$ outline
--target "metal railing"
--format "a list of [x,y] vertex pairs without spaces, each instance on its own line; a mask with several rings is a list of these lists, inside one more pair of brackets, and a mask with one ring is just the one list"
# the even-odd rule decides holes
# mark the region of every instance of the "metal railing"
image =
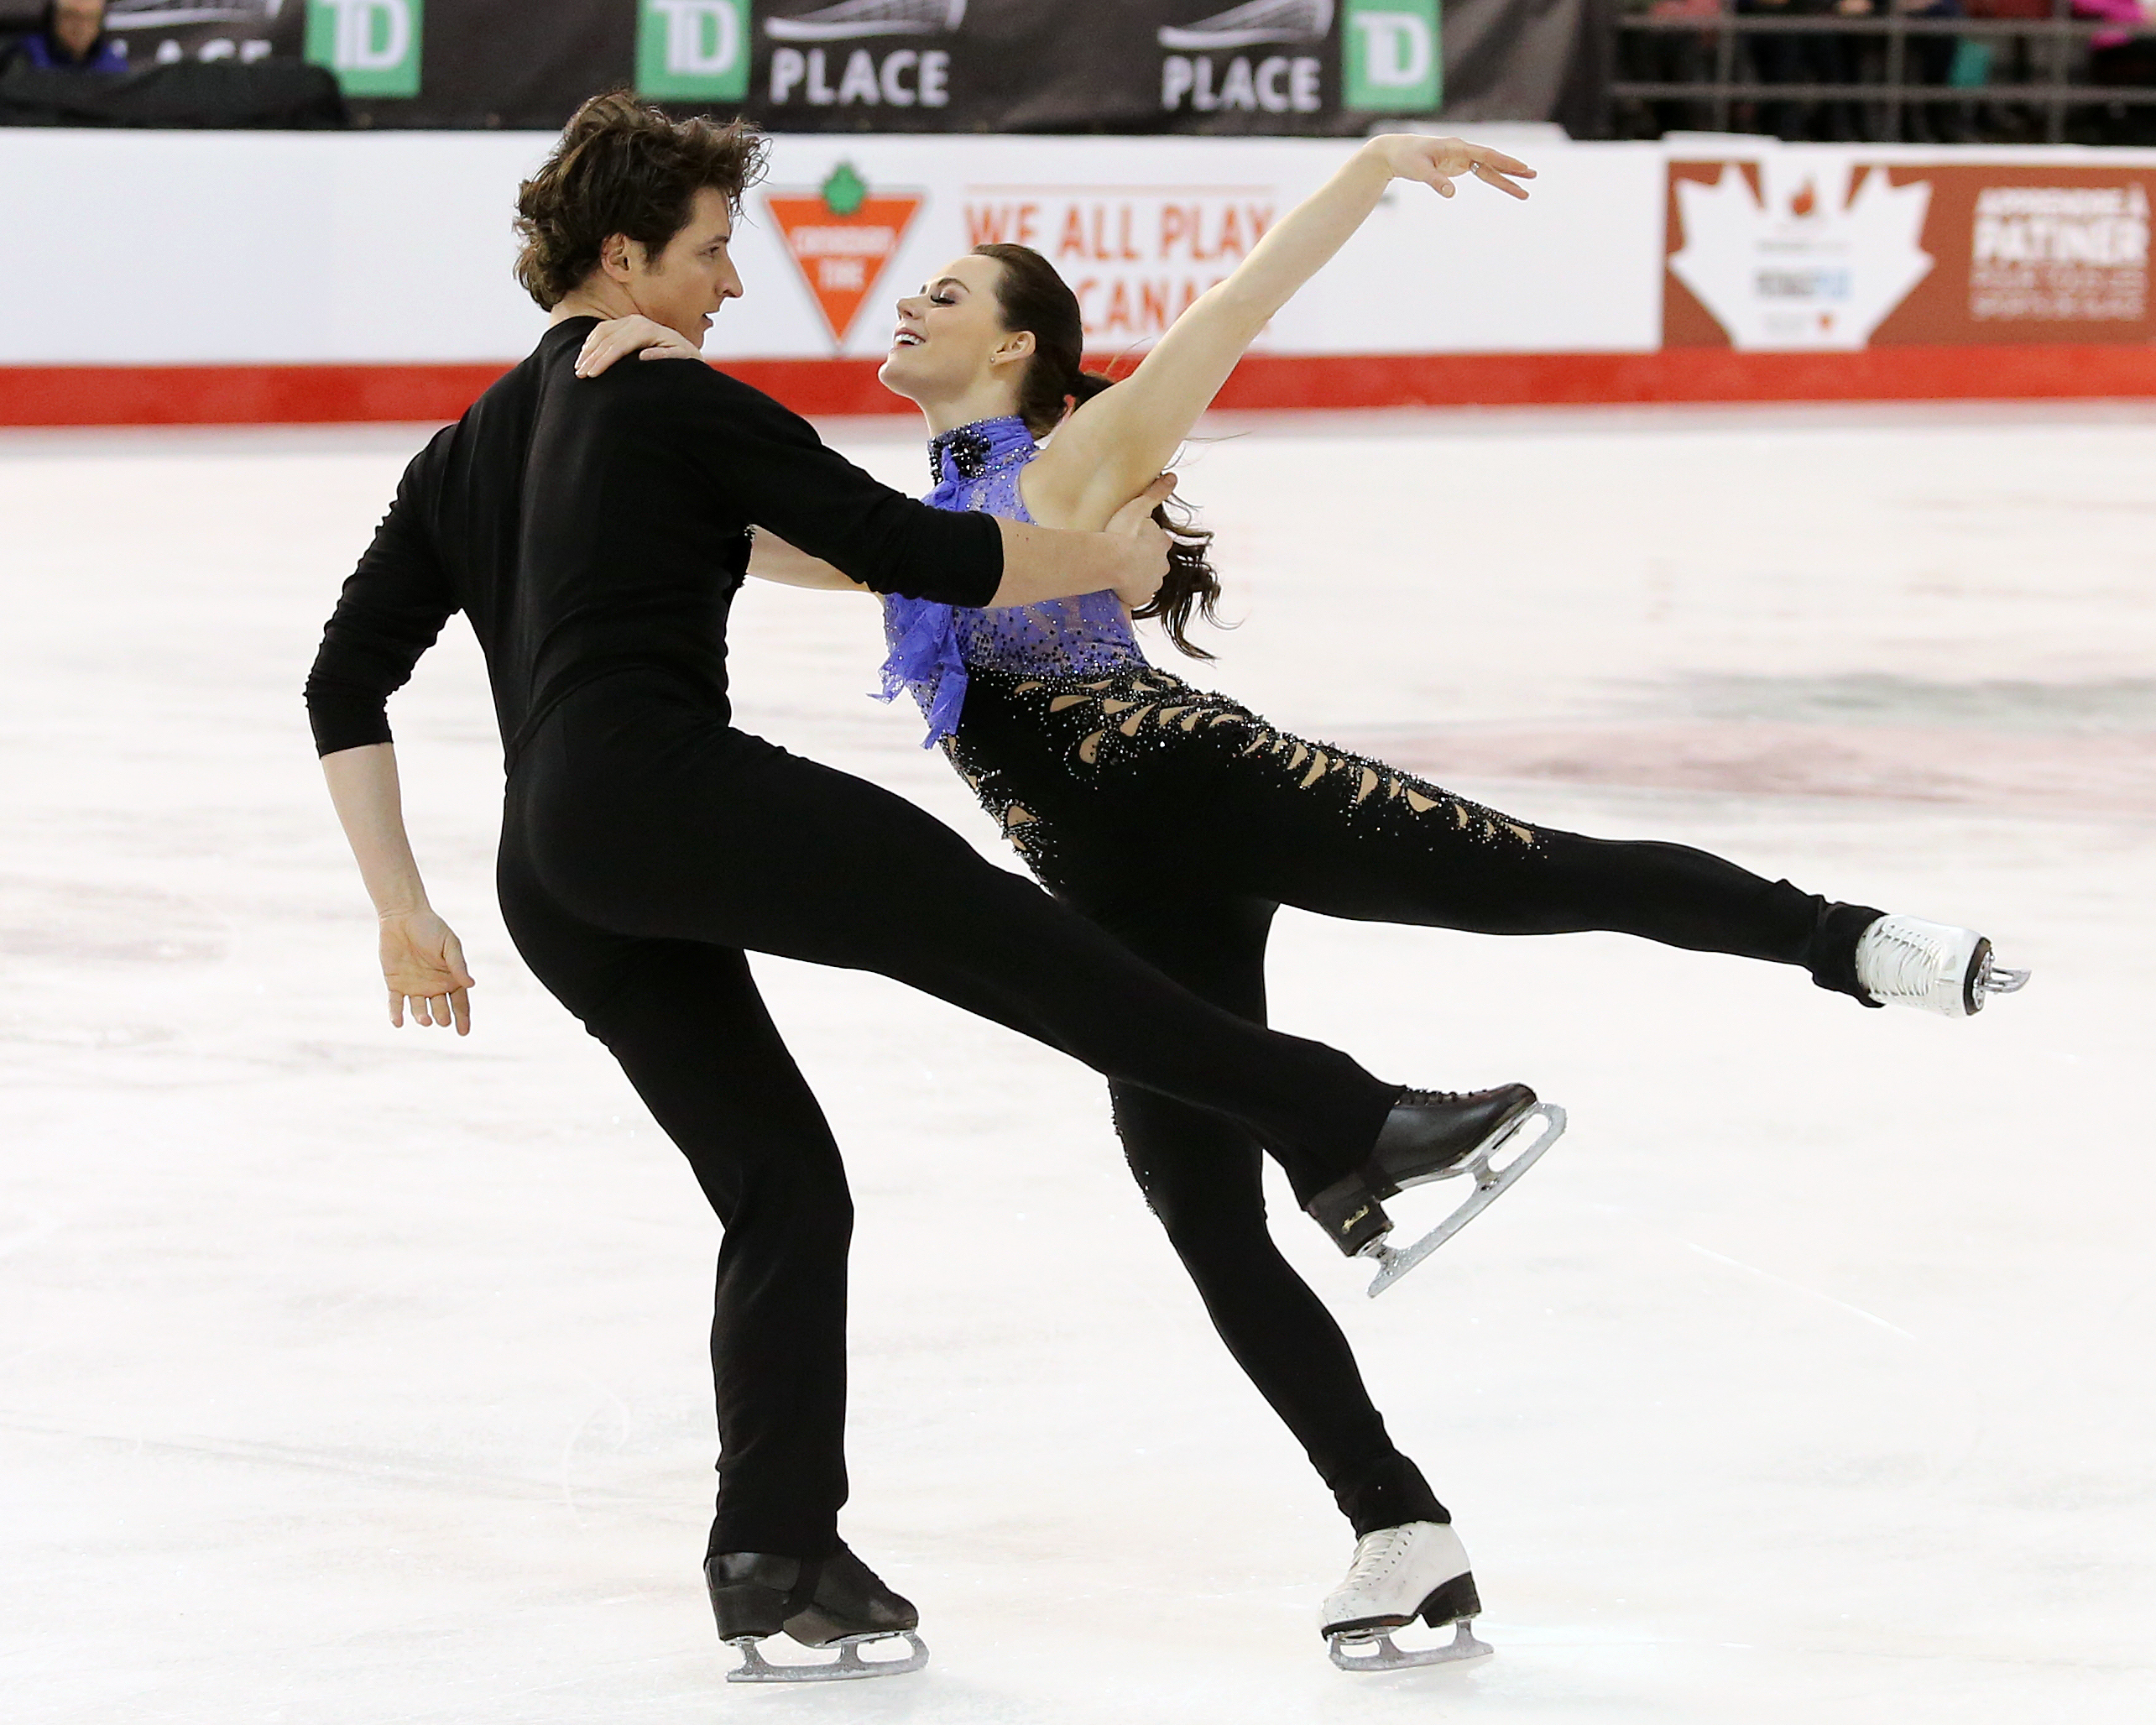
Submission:
[[[1884,136],[1860,141],[1898,141],[1904,137],[1910,107],[2016,105],[2041,114],[2047,141],[2065,141],[2070,112],[2077,108],[2156,107],[2156,86],[2074,82],[2082,56],[2075,50],[2093,39],[2156,39],[2156,20],[2143,24],[2073,17],[2070,0],[2053,0],[2049,18],[1923,18],[1888,11],[1879,16],[1739,14],[1732,0],[1720,0],[1718,13],[1693,16],[1621,15],[1612,21],[1619,39],[1618,75],[1609,86],[1612,102],[1685,102],[1704,105],[1712,115],[1708,129],[1730,130],[1738,103],[1761,106],[1827,102],[1861,105]],[[1884,39],[1882,76],[1872,82],[1798,83],[1738,76],[1738,44],[1741,37],[1793,37],[1809,34]],[[2032,76],[2014,81],[1968,84],[1909,81],[1910,40],[1942,37],[1992,44],[2027,41]],[[1680,37],[1713,38],[1713,76],[1702,79],[1634,79],[1621,76],[1623,38]]]

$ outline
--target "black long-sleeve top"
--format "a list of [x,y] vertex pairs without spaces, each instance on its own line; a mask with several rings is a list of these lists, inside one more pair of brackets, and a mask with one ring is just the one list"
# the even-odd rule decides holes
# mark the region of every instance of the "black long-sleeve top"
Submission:
[[385,704],[455,611],[464,610],[486,655],[501,734],[509,752],[561,698],[598,677],[629,667],[665,669],[708,693],[721,717],[728,715],[725,630],[730,604],[745,574],[752,525],[764,526],[871,588],[968,606],[985,604],[1003,576],[1000,530],[989,516],[933,510],[883,485],[823,445],[810,425],[759,391],[697,363],[624,361],[596,379],[576,378],[574,359],[594,320],[577,317],[551,327],[535,349],[411,461],[375,538],[342,590],[305,687],[316,749],[324,754],[390,740]]

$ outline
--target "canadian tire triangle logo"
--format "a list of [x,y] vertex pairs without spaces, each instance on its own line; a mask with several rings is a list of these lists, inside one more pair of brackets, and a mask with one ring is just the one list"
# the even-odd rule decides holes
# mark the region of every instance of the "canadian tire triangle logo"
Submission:
[[836,347],[843,348],[848,331],[926,198],[920,192],[872,192],[853,165],[841,161],[816,192],[769,192],[765,201],[786,242],[786,249],[821,311]]

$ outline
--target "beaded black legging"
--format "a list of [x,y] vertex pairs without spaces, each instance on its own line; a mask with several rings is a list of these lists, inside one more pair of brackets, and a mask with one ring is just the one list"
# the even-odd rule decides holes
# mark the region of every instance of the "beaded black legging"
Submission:
[[[1370,758],[1284,734],[1238,704],[1143,664],[1110,675],[1036,676],[975,670],[948,755],[1042,883],[1170,975],[1213,1002],[1258,1021],[1265,1018],[1264,949],[1280,904],[1336,917],[1506,935],[1602,930],[1805,967],[1820,985],[1862,998],[1853,970],[1856,938],[1878,912],[1829,902],[1680,844],[1602,840],[1527,825]],[[1224,1118],[1131,1086],[1111,1085],[1116,1123],[1131,1167],[1232,1354],[1304,1447],[1358,1534],[1408,1520],[1447,1519],[1417,1468],[1391,1442],[1339,1325],[1274,1247],[1266,1228],[1259,1144]]]

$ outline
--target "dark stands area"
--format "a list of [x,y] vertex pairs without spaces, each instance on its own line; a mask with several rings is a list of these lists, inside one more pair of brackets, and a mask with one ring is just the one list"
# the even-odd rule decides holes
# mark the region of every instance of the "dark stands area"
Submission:
[[1613,136],[1649,139],[1677,130],[1756,133],[1789,140],[2007,144],[2156,144],[2156,13],[2143,13],[2142,0],[1623,0],[1610,111]]
[[[270,41],[207,35],[191,43],[157,25],[180,10],[150,0],[0,0],[0,124],[76,128],[235,128],[317,129],[348,124],[347,106],[334,75],[293,55],[275,53]],[[162,34],[149,54],[137,50]]]

